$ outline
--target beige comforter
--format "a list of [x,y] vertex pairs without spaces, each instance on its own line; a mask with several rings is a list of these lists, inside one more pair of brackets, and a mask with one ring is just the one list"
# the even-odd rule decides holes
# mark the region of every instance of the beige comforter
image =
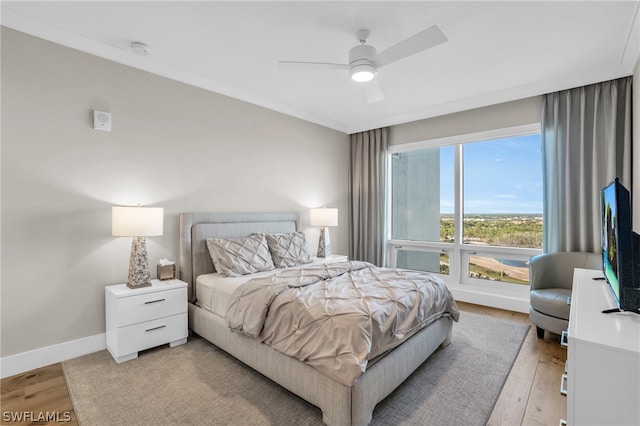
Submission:
[[398,269],[380,268],[364,262],[345,262],[326,265],[314,265],[299,269],[286,270],[268,277],[252,279],[234,291],[227,313],[227,323],[232,330],[256,338],[283,353],[305,362],[336,381],[351,386],[366,369],[368,361],[398,345],[418,331],[444,315],[448,315],[457,322],[459,313],[453,297],[443,281],[437,277],[423,272]]

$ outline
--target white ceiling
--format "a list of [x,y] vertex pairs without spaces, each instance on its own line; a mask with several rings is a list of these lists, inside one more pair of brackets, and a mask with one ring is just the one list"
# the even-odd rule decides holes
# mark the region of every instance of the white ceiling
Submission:
[[[337,1],[256,2],[178,1],[102,2],[88,1],[60,2],[2,1],[2,25],[93,54],[275,110],[348,133],[430,117],[630,75],[640,56],[639,1],[537,1],[347,2]],[[434,24],[447,36],[448,42],[379,69],[378,80],[385,96],[384,101],[368,104],[363,87],[351,81],[346,70],[285,67],[277,65],[281,59],[347,63],[348,49],[358,44],[355,33],[363,28],[371,31],[368,43],[380,51]],[[151,46],[152,54],[146,57],[136,55],[129,50],[131,41],[141,41]]]

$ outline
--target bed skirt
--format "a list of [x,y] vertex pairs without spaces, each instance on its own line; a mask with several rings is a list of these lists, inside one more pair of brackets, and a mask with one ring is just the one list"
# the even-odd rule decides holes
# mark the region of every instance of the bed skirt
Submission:
[[443,317],[422,330],[371,366],[352,386],[348,387],[334,381],[302,362],[281,353],[249,337],[229,331],[224,319],[208,311],[190,303],[189,308],[189,328],[194,332],[244,363],[322,410],[324,423],[333,426],[363,426],[370,423],[375,406],[394,390],[440,346],[446,346],[451,341],[452,321],[449,317]]

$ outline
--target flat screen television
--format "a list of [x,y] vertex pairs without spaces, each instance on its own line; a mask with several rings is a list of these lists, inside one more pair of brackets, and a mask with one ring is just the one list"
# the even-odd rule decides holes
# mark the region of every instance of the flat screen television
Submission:
[[610,311],[629,311],[640,313],[640,236],[632,230],[632,216],[629,191],[616,179],[601,190],[601,220],[603,273],[618,306]]

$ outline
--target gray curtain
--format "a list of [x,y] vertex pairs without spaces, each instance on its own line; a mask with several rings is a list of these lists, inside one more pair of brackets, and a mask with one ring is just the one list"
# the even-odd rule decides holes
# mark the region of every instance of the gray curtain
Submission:
[[631,149],[631,94],[632,76],[619,79],[544,95],[542,103],[542,151],[543,157],[544,215],[543,252],[575,251],[599,252],[601,244],[600,237],[599,191],[617,176],[626,188],[631,190],[631,168],[632,164]]
[[386,248],[385,221],[386,167],[387,162],[388,128],[383,128],[363,132],[351,135],[349,183],[349,213],[351,225],[349,239],[349,258],[355,260],[363,260],[379,266],[384,266]]

